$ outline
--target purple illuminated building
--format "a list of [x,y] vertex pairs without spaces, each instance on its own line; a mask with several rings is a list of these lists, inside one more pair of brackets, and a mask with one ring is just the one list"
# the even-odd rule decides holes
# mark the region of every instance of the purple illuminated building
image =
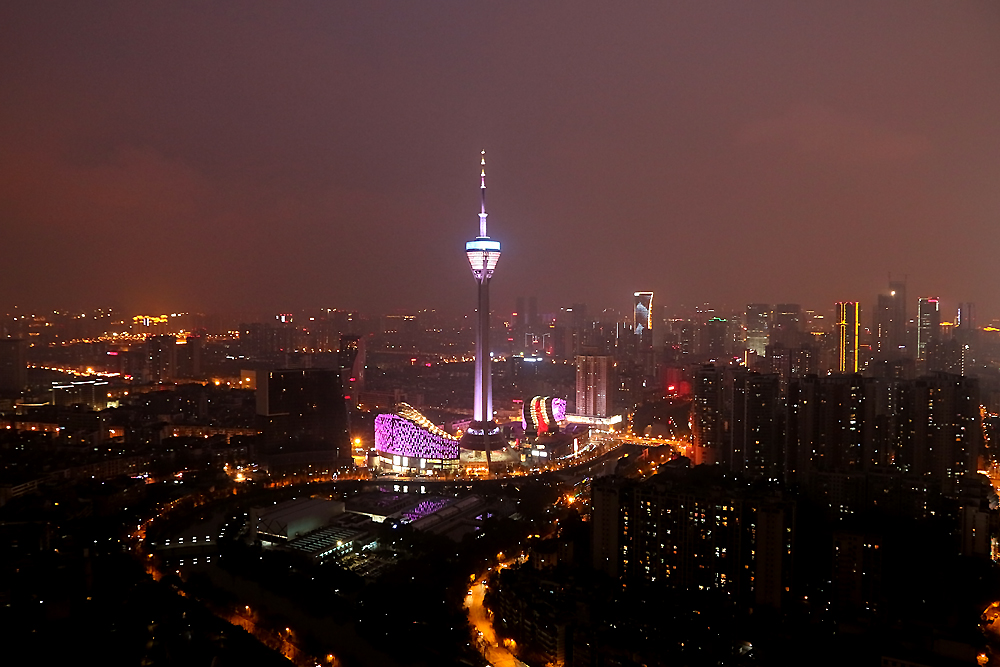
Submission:
[[477,238],[466,243],[466,252],[478,289],[478,300],[474,389],[474,409],[473,420],[460,441],[463,448],[485,452],[488,470],[491,464],[490,452],[505,447],[506,441],[493,418],[492,400],[490,330],[489,284],[501,253],[501,244],[487,235],[487,216],[485,202],[486,193],[485,176],[485,151],[482,152],[480,232]]
[[375,448],[383,468],[399,473],[425,473],[453,471],[457,466],[459,455],[459,440],[434,425],[416,410],[405,404],[400,404],[397,414],[379,414],[375,420]]
[[414,458],[441,459],[458,459],[458,440],[448,439],[431,432],[399,415],[391,414],[380,414],[375,419],[375,444],[377,452]]

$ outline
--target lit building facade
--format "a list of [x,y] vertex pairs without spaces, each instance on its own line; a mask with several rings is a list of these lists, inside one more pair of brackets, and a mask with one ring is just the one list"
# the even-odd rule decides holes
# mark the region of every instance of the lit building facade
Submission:
[[860,311],[859,302],[836,302],[837,318],[838,352],[838,372],[856,373],[859,371],[859,315]]
[[530,400],[524,402],[522,412],[522,425],[526,433],[539,435],[555,433],[559,432],[559,424],[566,422],[566,399],[536,396]]
[[430,422],[420,413],[406,403],[401,403],[395,413],[379,414],[375,421],[375,447],[379,461],[379,467],[383,470],[398,474],[430,475],[437,473],[452,473],[457,471],[459,459],[459,440]]
[[642,339],[651,336],[653,324],[652,306],[653,296],[653,292],[634,292],[633,328],[635,335]]
[[579,355],[577,359],[576,392],[576,414],[597,417],[609,417],[611,410],[609,398],[609,377],[612,364],[611,357],[604,355]]
[[935,297],[923,297],[918,300],[917,337],[917,360],[922,361],[926,359],[929,345],[937,340],[940,328],[940,318],[939,299]]
[[746,349],[751,350],[760,357],[764,357],[766,347],[768,343],[769,322],[771,309],[769,304],[748,304],[745,311]]
[[781,608],[791,589],[795,543],[795,504],[779,497],[756,497],[740,489],[727,489],[721,484],[705,484],[690,470],[662,468],[660,473],[648,479],[639,481],[614,477],[601,477],[593,482],[592,547],[593,567],[612,577],[628,581],[644,580],[673,588],[723,591],[745,604]]

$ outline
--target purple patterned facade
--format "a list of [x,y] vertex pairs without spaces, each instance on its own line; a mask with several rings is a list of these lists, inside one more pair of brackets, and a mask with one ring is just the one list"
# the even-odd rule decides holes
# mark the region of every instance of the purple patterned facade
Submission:
[[552,403],[553,413],[556,422],[566,422],[566,413],[567,403],[566,399],[560,398],[553,398]]
[[380,454],[401,456],[410,458],[435,459],[442,460],[459,459],[459,442],[455,438],[436,434],[402,416],[395,414],[381,414],[376,417],[374,426],[375,436],[375,448]]

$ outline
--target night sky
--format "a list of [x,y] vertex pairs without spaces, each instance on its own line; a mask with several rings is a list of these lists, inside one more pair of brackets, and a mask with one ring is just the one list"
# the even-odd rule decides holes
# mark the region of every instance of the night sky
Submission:
[[892,277],[908,276],[910,297],[941,295],[946,319],[958,301],[976,301],[983,319],[1000,314],[1000,4],[993,2],[502,2],[122,2],[4,2],[0,17],[0,306],[95,308],[106,304],[151,311],[341,307],[372,313],[434,308],[457,313],[474,308],[475,286],[462,250],[478,229],[479,150],[487,149],[490,231],[505,247],[492,288],[496,309],[510,309],[518,295],[537,295],[543,312],[576,302],[627,309],[632,291],[653,289],[659,305],[794,302],[826,309],[836,300],[860,300],[866,307]]

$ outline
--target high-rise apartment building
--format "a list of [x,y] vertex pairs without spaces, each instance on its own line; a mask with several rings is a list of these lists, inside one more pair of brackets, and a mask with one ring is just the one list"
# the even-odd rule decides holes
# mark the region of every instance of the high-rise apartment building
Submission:
[[864,391],[862,379],[858,374],[826,377],[809,376],[795,380],[789,386],[786,440],[786,475],[792,479],[803,479],[815,472],[840,472],[861,471],[864,465],[863,442]]
[[836,302],[837,322],[836,326],[838,346],[838,372],[857,373],[859,369],[859,334],[860,330],[859,315],[860,311],[858,302]]
[[730,447],[727,457],[732,470],[756,478],[781,479],[783,464],[783,440],[781,430],[780,380],[776,374],[763,375],[753,372],[740,372],[734,377],[732,392],[732,411]]
[[722,457],[727,422],[724,410],[724,389],[725,373],[722,367],[706,363],[696,370],[694,379],[692,415],[693,461],[696,465],[716,463]]
[[150,337],[145,343],[145,363],[143,371],[143,381],[154,383],[166,382],[178,378],[178,369],[177,340],[175,336],[169,335],[156,335]]
[[611,415],[612,406],[609,397],[610,382],[609,377],[613,364],[611,357],[603,355],[582,355],[577,357],[576,382],[576,414],[599,417],[607,417]]
[[912,440],[904,445],[900,458],[902,464],[918,475],[926,475],[941,482],[946,492],[953,488],[965,473],[975,473],[983,439],[981,416],[979,383],[977,379],[942,373],[914,380],[912,399]]
[[626,581],[648,581],[669,587],[691,590],[720,590],[743,603],[780,608],[791,587],[795,548],[794,503],[777,497],[760,497],[726,486],[724,478],[705,480],[711,469],[688,469],[671,464],[651,478],[639,481],[613,477],[600,478],[593,483],[593,568]]

